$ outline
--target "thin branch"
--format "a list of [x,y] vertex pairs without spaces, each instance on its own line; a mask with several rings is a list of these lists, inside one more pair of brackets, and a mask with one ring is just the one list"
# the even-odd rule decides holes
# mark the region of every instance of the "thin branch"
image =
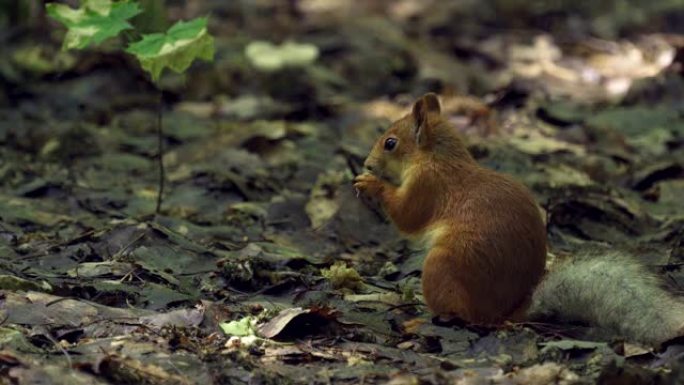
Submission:
[[158,162],[159,174],[158,191],[156,208],[155,213],[160,214],[165,184],[165,173],[163,161],[163,131],[162,124],[163,102],[163,91],[159,88],[159,98],[157,116],[157,124],[158,146]]

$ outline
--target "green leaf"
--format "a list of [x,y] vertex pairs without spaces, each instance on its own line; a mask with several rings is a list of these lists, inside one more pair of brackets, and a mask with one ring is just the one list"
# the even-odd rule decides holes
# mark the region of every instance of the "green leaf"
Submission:
[[118,35],[121,31],[132,28],[131,24],[127,21],[141,12],[137,3],[128,1],[112,3],[111,0],[83,0],[79,9],[74,9],[66,5],[52,3],[46,4],[46,12],[53,18],[66,26],[68,30],[63,43],[63,49],[82,49],[90,45],[99,44],[107,39]]
[[112,3],[111,0],[84,0],[83,2],[85,7],[99,14],[103,15],[107,15],[110,11],[112,7]]
[[235,320],[225,323],[227,322],[220,323],[219,326],[224,333],[228,335],[241,337],[246,336],[255,335],[253,324],[254,318],[249,316],[247,316],[239,320]]
[[207,61],[213,61],[215,51],[214,38],[207,32],[207,18],[198,18],[187,22],[179,21],[164,34],[159,33],[144,35],[142,40],[129,45],[126,51],[136,56],[143,68],[150,73],[154,82],[158,80],[164,68],[168,67],[178,73],[184,72],[197,57]]
[[245,54],[251,63],[260,70],[267,72],[271,72],[279,70],[285,67],[304,67],[314,62],[317,58],[319,54],[318,47],[311,44],[299,43],[288,41],[279,46],[273,45],[272,43],[263,41],[252,41],[245,49]]

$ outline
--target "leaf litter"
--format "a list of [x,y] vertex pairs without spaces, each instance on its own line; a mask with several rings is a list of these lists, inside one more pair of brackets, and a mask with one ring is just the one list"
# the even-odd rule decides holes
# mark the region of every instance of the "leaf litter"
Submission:
[[[0,117],[0,376],[14,383],[309,383],[472,384],[623,383],[631,379],[668,384],[680,373],[681,342],[674,341],[654,350],[611,339],[582,325],[509,324],[497,329],[433,320],[422,301],[420,283],[421,253],[402,240],[380,212],[357,199],[349,184],[379,132],[409,109],[413,97],[427,90],[441,90],[445,112],[465,136],[471,151],[482,164],[512,174],[531,187],[546,213],[552,253],[562,255],[603,247],[633,252],[659,271],[675,289],[681,285],[684,251],[682,119],[681,42],[675,34],[656,34],[623,14],[606,19],[603,9],[577,6],[578,22],[595,36],[589,39],[560,25],[552,33],[536,31],[540,18],[554,6],[506,8],[506,2],[489,2],[473,13],[463,4],[406,0],[378,6],[336,0],[298,2],[289,9],[285,2],[266,1],[242,6],[212,1],[168,5],[169,14],[212,15],[209,29],[217,35],[216,64],[193,67],[183,80],[173,74],[163,75],[168,181],[163,213],[153,219],[156,186],[153,90],[122,57],[104,52],[61,53],[58,42],[23,35],[6,41],[9,54],[0,58]],[[668,1],[646,14],[666,32]],[[492,15],[508,15],[495,20],[504,30],[490,29]],[[528,22],[532,29],[521,31],[516,20]]]

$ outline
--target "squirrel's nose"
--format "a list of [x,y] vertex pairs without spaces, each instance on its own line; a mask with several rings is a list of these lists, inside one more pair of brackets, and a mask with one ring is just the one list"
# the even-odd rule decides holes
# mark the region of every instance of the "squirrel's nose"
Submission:
[[373,164],[367,160],[364,163],[364,167],[367,171],[372,172],[373,170]]

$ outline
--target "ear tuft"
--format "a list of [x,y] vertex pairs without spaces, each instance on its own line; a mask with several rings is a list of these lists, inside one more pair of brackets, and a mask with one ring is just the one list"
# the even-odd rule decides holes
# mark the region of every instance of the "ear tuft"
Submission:
[[434,93],[426,93],[414,103],[412,113],[415,125],[414,131],[416,142],[420,144],[425,142],[426,128],[427,119],[429,114],[440,114],[441,110],[440,104],[437,95]]
[[439,100],[437,94],[430,92],[432,93],[427,93],[423,95],[421,99],[424,101],[426,112],[439,114],[441,112],[441,108]]

